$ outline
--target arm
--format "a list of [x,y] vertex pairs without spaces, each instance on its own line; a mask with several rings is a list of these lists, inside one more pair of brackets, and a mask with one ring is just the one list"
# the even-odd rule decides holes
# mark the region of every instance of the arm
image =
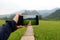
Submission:
[[0,40],[7,40],[11,32],[13,32],[18,28],[23,27],[21,26],[16,26],[17,22],[18,22],[18,18],[20,15],[21,14],[16,14],[16,15],[13,19],[12,21],[6,21],[6,22],[0,29]]
[[13,19],[12,21],[7,21],[6,24],[3,25],[0,29],[0,40],[7,40],[11,32],[15,31],[17,28],[16,27],[16,23]]

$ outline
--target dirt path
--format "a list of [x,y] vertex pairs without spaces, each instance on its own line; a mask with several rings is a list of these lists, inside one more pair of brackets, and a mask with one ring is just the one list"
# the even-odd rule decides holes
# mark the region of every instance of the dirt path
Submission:
[[35,40],[34,35],[33,29],[31,23],[31,21],[30,21],[27,27],[27,29],[25,33],[22,37],[21,40]]

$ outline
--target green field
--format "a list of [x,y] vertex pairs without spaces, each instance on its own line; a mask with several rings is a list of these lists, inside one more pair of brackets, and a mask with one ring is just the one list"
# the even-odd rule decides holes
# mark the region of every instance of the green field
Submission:
[[24,26],[23,28],[19,29],[12,33],[11,34],[8,40],[20,40],[24,33],[26,29]]
[[34,35],[36,40],[60,40],[60,21],[40,21],[40,25],[39,26],[35,26],[33,27],[34,29]]
[[[9,38],[7,39],[10,40],[20,40],[22,36],[26,30],[26,28],[24,27],[20,29],[19,29],[12,33],[11,34]],[[0,26],[3,26],[1,25],[5,23],[5,21],[4,20],[0,20]]]
[[[44,21],[42,20],[38,22],[41,23],[37,26],[33,26],[34,32],[34,34],[35,40],[60,40],[60,21]],[[7,39],[10,40],[20,40],[20,39],[26,30],[26,28],[24,27],[20,29],[19,29],[12,33],[11,34],[9,38]],[[0,25],[1,25],[5,23],[4,20],[0,20]]]
[[3,26],[1,25],[5,23],[5,21],[4,20],[0,20],[0,26]]
[[26,25],[30,22],[28,21],[32,21],[31,22],[32,25],[36,25],[36,20],[29,20],[24,20],[24,25]]

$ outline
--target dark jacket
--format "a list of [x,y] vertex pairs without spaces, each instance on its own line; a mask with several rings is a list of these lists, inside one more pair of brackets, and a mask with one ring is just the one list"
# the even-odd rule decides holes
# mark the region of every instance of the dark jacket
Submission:
[[16,23],[13,19],[12,21],[6,21],[6,23],[1,27],[0,28],[0,40],[7,40],[11,32],[14,32],[17,28],[16,27]]

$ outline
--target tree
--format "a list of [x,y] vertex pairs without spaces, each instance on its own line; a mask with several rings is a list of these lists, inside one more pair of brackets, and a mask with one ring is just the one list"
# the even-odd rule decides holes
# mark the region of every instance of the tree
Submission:
[[42,15],[38,15],[38,18],[41,19],[42,19]]
[[7,20],[7,16],[6,16],[1,19],[6,20]]

